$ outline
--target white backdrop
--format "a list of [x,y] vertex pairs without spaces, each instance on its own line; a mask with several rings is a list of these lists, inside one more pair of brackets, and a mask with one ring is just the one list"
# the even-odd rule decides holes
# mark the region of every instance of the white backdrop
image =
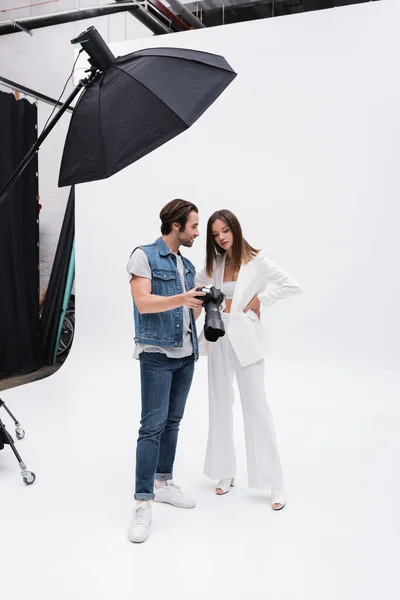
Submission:
[[120,342],[130,327],[131,318],[122,265],[136,244],[154,240],[159,230],[158,215],[161,206],[176,196],[194,201],[200,210],[202,236],[188,256],[201,266],[204,256],[204,232],[207,218],[216,209],[226,207],[236,212],[251,243],[268,250],[272,258],[296,277],[304,288],[305,296],[273,308],[269,316],[274,355],[295,360],[353,361],[397,367],[400,355],[399,283],[396,276],[399,245],[395,226],[400,216],[397,169],[400,152],[398,107],[400,96],[400,84],[392,69],[399,47],[393,18],[393,30],[386,18],[389,6],[352,6],[345,9],[263,21],[159,38],[118,43],[111,47],[117,56],[142,47],[162,45],[183,46],[224,54],[239,76],[193,128],[111,179],[77,189],[78,249],[78,313],[91,313],[93,320],[82,323],[81,335],[91,334],[99,312],[88,309],[94,292],[98,310],[107,315],[106,329],[116,345],[115,352],[127,352]]
[[[25,490],[16,484],[12,458],[0,457],[1,484],[9,521],[4,532],[8,569],[2,583],[15,599],[31,586],[34,598],[92,598],[96,600],[164,592],[168,598],[243,597],[267,590],[273,600],[375,598],[396,587],[391,533],[398,525],[399,485],[392,481],[399,449],[399,334],[397,260],[400,247],[394,228],[399,218],[399,83],[396,75],[400,41],[397,33],[400,9],[396,2],[387,1],[123,43],[112,47],[116,55],[155,45],[183,46],[223,54],[239,74],[231,86],[190,130],[109,180],[77,187],[76,287],[77,329],[73,348],[65,366],[53,378],[4,394],[30,432],[23,446],[28,465],[39,474],[35,485]],[[239,406],[235,408],[239,462],[238,487],[221,501],[201,474],[207,427],[205,364],[200,360],[182,428],[176,469],[179,482],[199,500],[195,511],[156,510],[151,538],[142,546],[131,546],[125,537],[132,506],[134,451],[140,411],[138,365],[131,359],[133,322],[131,300],[125,264],[133,247],[158,237],[160,208],[174,196],[188,199],[199,205],[202,236],[186,255],[199,266],[204,257],[204,230],[208,215],[218,208],[229,208],[239,216],[248,241],[269,251],[270,256],[300,282],[305,294],[271,307],[267,312],[272,352],[267,366],[269,398],[276,422],[289,497],[288,507],[277,515],[270,510],[267,499],[247,490]],[[12,583],[21,571],[21,563],[29,578],[15,591]],[[37,567],[45,561],[48,568],[46,575]]]

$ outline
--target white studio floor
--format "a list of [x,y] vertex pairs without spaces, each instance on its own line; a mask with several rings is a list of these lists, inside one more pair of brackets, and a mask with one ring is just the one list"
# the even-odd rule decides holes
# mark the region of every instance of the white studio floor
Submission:
[[26,438],[17,445],[28,466],[38,476],[33,486],[25,487],[19,475],[18,467],[8,447],[0,453],[1,538],[0,595],[8,600],[32,599],[121,600],[154,596],[183,599],[268,597],[274,600],[367,600],[398,597],[399,585],[397,578],[400,487],[397,474],[400,451],[400,377],[390,372],[353,371],[324,366],[268,364],[268,388],[285,470],[288,504],[282,512],[272,512],[266,495],[247,489],[240,406],[236,403],[237,447],[240,470],[234,491],[220,498],[213,493],[213,485],[201,473],[206,434],[207,414],[205,362],[200,361],[181,432],[176,469],[176,481],[198,500],[196,509],[187,511],[154,504],[152,532],[146,544],[134,545],[127,540],[126,531],[131,518],[134,454],[139,415],[137,362],[115,365],[119,386],[100,362],[86,364],[85,376],[80,377],[72,354],[66,364],[54,377],[1,394],[27,431]]

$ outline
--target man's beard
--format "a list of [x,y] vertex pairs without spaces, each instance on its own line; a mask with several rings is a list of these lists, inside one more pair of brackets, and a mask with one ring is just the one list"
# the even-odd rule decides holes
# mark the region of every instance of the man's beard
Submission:
[[185,247],[190,247],[192,246],[194,242],[194,238],[187,238],[185,237],[184,239],[180,239],[179,241],[180,245],[184,246]]

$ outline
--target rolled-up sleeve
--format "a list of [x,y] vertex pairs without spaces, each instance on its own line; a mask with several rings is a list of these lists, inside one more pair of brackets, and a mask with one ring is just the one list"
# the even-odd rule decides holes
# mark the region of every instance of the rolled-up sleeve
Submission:
[[152,279],[151,269],[149,263],[148,259],[145,253],[142,249],[138,248],[132,254],[126,266],[126,270],[130,281],[134,275],[137,276]]

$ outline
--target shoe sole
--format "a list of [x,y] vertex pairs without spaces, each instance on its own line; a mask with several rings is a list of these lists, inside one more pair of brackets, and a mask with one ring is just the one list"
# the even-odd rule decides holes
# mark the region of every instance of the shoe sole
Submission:
[[132,543],[141,543],[145,542],[148,538],[150,534],[150,531],[144,539],[137,539],[135,540],[130,538],[128,532],[128,540]]
[[130,538],[129,537],[128,535],[128,540],[132,543],[137,543],[135,544],[144,543],[148,538],[148,536],[145,538],[141,540],[134,540]]
[[155,498],[154,497],[153,502],[155,502],[168,504],[170,505],[178,508],[189,509],[195,508],[196,504],[195,504],[192,506],[185,506],[174,504],[173,502],[165,500],[159,500]]

